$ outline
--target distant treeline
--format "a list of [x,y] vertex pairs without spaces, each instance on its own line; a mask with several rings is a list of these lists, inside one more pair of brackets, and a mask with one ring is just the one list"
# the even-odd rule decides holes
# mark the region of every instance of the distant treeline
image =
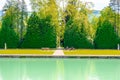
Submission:
[[[52,0],[31,0],[31,4],[33,12],[32,12],[30,16],[27,11],[27,8],[25,3],[24,0],[22,2],[18,0],[19,1],[13,0],[6,0],[8,1],[6,5],[4,6],[3,10],[5,10],[5,12],[0,23],[0,48],[4,48],[6,43],[7,44],[7,48],[13,49],[18,48],[39,48],[37,49],[46,48],[55,48],[61,46],[65,48],[87,49],[117,49],[117,47],[120,42],[120,22],[119,24],[120,19],[120,15],[112,10],[109,6],[105,8],[100,12],[100,16],[96,16],[92,15],[94,11],[90,9],[93,4],[91,3],[87,5],[87,4],[82,2],[78,0],[68,0],[67,5],[61,7],[57,4],[61,2],[60,1]],[[90,13],[92,17],[90,20]]]

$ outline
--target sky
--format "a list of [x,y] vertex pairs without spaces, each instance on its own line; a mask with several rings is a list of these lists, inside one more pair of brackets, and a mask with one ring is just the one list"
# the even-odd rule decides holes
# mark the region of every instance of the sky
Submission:
[[[94,6],[93,9],[96,10],[101,10],[105,7],[109,5],[109,1],[111,0],[82,0],[80,1],[87,2],[93,2]],[[2,8],[4,5],[6,1],[7,0],[0,0],[0,10],[1,12]],[[26,3],[28,8],[28,11],[31,11],[30,1],[29,0],[25,0]]]
[[109,5],[110,0],[83,0],[81,1],[88,2],[92,2],[94,4],[94,8],[92,9],[97,10],[101,10],[105,7]]

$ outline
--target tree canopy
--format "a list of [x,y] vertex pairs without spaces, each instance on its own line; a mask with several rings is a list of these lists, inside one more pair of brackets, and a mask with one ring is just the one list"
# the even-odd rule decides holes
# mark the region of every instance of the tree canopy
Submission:
[[114,21],[114,16],[115,14],[110,7],[107,7],[101,11],[101,15],[98,22],[98,26],[95,37],[94,41],[95,47],[95,48],[100,49],[117,49],[117,45],[119,41],[119,39],[118,35],[116,31],[116,26],[113,24],[115,24]]
[[70,1],[66,9],[68,10],[66,10],[66,14],[67,14],[65,18],[66,24],[65,28],[64,41],[64,47],[68,47],[81,48],[92,48],[92,44],[89,40],[88,37],[89,39],[89,28],[88,13],[89,13],[88,8],[85,6],[86,5],[80,2],[77,6],[76,3],[77,2],[72,1],[72,2]]
[[22,45],[22,48],[40,48],[44,47],[55,48],[56,46],[56,31],[54,26],[52,26],[50,22],[51,22],[51,16],[49,16],[45,18],[41,18],[36,14],[38,13],[33,13],[29,19],[28,21],[28,25],[27,32],[25,36],[25,38]]
[[89,49],[93,48],[98,49],[116,49],[118,44],[119,42],[120,44],[120,25],[119,20],[120,22],[120,16],[118,12],[113,9],[113,6],[109,6],[104,8],[100,13],[99,16],[93,16],[94,12],[91,7],[94,5],[90,2],[86,2],[78,0],[30,0],[31,4],[32,11],[30,12],[27,11],[27,6],[25,0],[7,0],[5,5],[3,8],[4,13],[3,11],[2,19],[0,23],[0,48],[3,48],[5,43],[8,45],[8,48],[41,48],[45,47],[54,48],[59,47],[61,46],[65,48],[67,47],[80,48]]
[[7,11],[5,16],[3,17],[2,22],[2,27],[0,31],[0,48],[4,48],[4,44],[6,43],[8,48],[17,48],[18,47],[19,39],[19,38],[14,29],[14,24],[12,20],[12,16],[14,16],[8,12],[10,11]]

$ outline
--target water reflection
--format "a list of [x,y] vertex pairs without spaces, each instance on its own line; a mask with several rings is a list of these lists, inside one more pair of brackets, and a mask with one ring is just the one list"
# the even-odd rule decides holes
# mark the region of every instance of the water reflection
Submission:
[[88,59],[87,64],[86,68],[87,66],[86,71],[86,77],[87,79],[85,80],[100,80],[100,78],[99,78],[96,70],[95,61],[91,60],[89,60]]
[[21,74],[22,76],[22,80],[31,80],[28,75],[27,70],[27,63],[25,62],[26,63],[22,65],[24,66],[20,66],[22,67],[21,72],[22,70]]
[[[0,80],[4,80],[2,79],[1,70],[0,70]],[[0,68],[1,69],[1,68]]]
[[9,58],[5,59],[4,58],[0,58],[0,80],[120,80],[120,60],[118,59],[62,59],[56,58],[58,59],[52,58],[29,58],[23,59],[25,58],[17,59],[13,59]]
[[56,73],[57,77],[56,80],[64,80],[64,64],[63,60],[58,60],[56,61],[56,65],[57,69],[56,67],[57,75]]

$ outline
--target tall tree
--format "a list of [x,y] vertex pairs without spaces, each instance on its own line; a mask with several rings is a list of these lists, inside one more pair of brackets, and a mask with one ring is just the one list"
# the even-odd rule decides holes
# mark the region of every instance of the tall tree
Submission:
[[22,48],[41,48],[45,47],[54,48],[56,47],[56,31],[54,26],[52,25],[51,24],[51,16],[48,16],[45,18],[40,19],[38,15],[35,13],[33,13],[29,19],[28,21],[28,25],[27,32],[25,36],[25,39],[22,45]]
[[14,16],[10,13],[9,9],[10,11],[11,9],[12,8],[8,9],[3,18],[2,19],[2,27],[0,31],[0,48],[4,48],[4,44],[6,43],[8,48],[17,48],[18,46],[19,39],[18,36],[15,31],[14,28],[13,20],[11,19],[13,19],[12,16]]
[[101,21],[101,22],[107,19],[108,19],[114,27],[115,23],[115,16],[116,16],[114,11],[113,11],[111,7],[107,6],[109,7],[104,8],[101,12],[101,17],[100,15],[99,21]]
[[[56,42],[58,47],[59,45],[60,47],[60,20],[59,7],[57,3],[57,0],[33,0],[35,1],[31,0],[32,6],[34,10],[35,6],[37,8],[33,11],[37,12],[38,12],[38,13],[40,17],[40,18],[44,18],[44,20],[47,16],[51,16],[51,22],[50,22],[52,26],[53,24],[53,27],[55,27],[57,34],[57,38],[56,36],[57,40],[57,42]],[[34,5],[35,4],[37,5]]]
[[30,17],[27,24],[28,24],[27,31],[26,35],[25,36],[24,40],[21,46],[23,48],[41,48],[41,44],[40,33],[40,27],[39,29],[40,20],[36,13],[33,13]]
[[46,3],[45,1],[41,3],[44,5],[42,6],[40,6],[39,13],[40,17],[43,18],[41,17],[46,18],[47,16],[51,16],[51,22],[50,22],[52,26],[53,24],[53,27],[55,27],[57,34],[57,38],[56,36],[57,40],[57,42],[56,42],[58,47],[59,45],[60,47],[60,25],[59,18],[60,20],[59,12],[59,8],[57,4],[56,0],[46,0]]
[[89,40],[89,34],[88,36],[89,32],[89,24],[88,17],[89,9],[87,7],[86,3],[83,3],[78,0],[69,0],[67,5],[66,12],[65,10],[66,15],[65,19],[66,23],[64,37],[64,47],[68,47],[81,48],[92,48],[92,45],[90,41]]
[[80,25],[76,24],[71,18],[71,21],[70,19],[66,25],[64,36],[64,47],[67,48],[65,47],[73,48],[71,47],[78,48],[85,48],[83,49],[93,48],[93,47],[90,41],[87,39],[84,28],[84,25],[80,27],[78,26]]
[[[20,39],[20,41],[21,41],[25,32],[25,24],[26,26],[25,22],[27,18],[27,8],[26,4],[24,0],[20,1],[22,0],[7,0],[7,1],[3,9],[3,10],[7,11],[8,9],[12,15],[12,17],[11,17],[14,24],[13,24],[16,31],[19,35]],[[12,10],[9,10],[10,9]]]
[[1,29],[2,22],[0,20],[0,27]]
[[95,48],[100,49],[116,49],[117,48],[118,40],[119,40],[118,35],[116,32],[116,27],[113,25],[115,24],[114,21],[114,16],[115,12],[113,12],[113,10],[109,7],[104,8],[101,12],[101,16],[99,18],[97,30],[94,41],[95,47]]
[[20,22],[20,42],[21,42],[24,36],[25,25],[25,21],[27,18],[27,8],[26,4],[24,0],[20,1],[22,2],[19,1],[20,5],[20,10],[21,14],[20,15],[20,20],[19,18]]
[[115,31],[114,27],[112,25],[108,20],[104,20],[101,25],[98,26],[98,27],[94,41],[95,48],[98,49],[117,49],[118,40],[119,40],[118,36]]
[[3,6],[3,11],[9,11],[9,13],[13,16],[9,16],[11,17],[11,20],[13,24],[12,24],[17,34],[18,33],[19,35],[19,24],[20,12],[19,5],[18,7],[19,2],[15,0],[7,0],[7,1],[4,7]]
[[90,36],[91,38],[93,43],[95,37],[98,25],[99,17],[93,16],[93,17],[90,22],[90,30],[89,34],[90,32]]

